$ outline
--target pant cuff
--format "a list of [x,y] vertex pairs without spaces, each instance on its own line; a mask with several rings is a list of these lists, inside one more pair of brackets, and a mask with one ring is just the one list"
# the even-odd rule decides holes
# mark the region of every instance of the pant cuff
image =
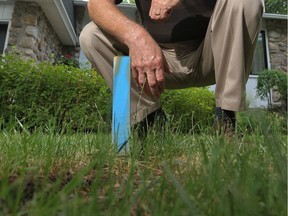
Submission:
[[246,105],[245,100],[239,101],[234,100],[230,99],[222,99],[216,98],[216,105],[217,107],[221,107],[223,109],[237,112],[238,111],[245,111],[246,107]]

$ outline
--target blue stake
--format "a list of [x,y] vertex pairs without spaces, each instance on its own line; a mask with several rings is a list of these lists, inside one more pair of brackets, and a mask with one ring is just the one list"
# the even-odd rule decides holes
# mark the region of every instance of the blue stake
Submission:
[[130,133],[130,57],[126,56],[114,56],[113,79],[113,91],[112,114],[112,139],[113,143],[117,146],[118,153],[124,151],[128,152],[129,148],[128,141]]

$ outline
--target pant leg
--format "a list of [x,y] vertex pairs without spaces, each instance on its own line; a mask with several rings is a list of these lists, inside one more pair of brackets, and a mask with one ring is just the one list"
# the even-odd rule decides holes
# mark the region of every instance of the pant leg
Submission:
[[169,67],[170,73],[165,75],[165,85],[166,89],[177,89],[191,87],[201,87],[215,84],[215,74],[214,70],[213,55],[211,58],[212,61],[208,62],[207,53],[205,59],[205,69],[201,69],[201,63],[204,41],[186,41],[183,42],[160,44],[164,56],[166,60]]
[[204,43],[202,57],[200,65],[201,73],[205,74],[212,70],[211,64],[213,63],[215,71],[216,87],[215,91],[216,101],[216,105],[224,109],[235,111],[240,111],[245,109],[246,95],[245,88],[251,69],[254,52],[258,37],[263,8],[263,4],[261,0],[217,0]]
[[257,42],[262,14],[263,6],[262,0],[217,0],[207,31],[204,41],[198,45],[196,41],[162,45],[164,55],[168,63],[171,73],[166,76],[166,88],[176,88],[195,87],[211,85],[216,83],[215,95],[216,99],[216,105],[224,109],[235,111],[240,111],[245,109],[246,96],[245,87],[250,73],[255,47]]
[[[203,42],[199,44],[193,42],[169,44],[161,44],[163,53],[167,61],[171,74],[165,74],[167,88],[182,88],[194,86],[204,86],[216,83],[216,105],[227,110],[239,111],[245,109],[245,87],[250,71],[253,55],[259,32],[261,18],[263,7],[261,0],[217,0],[215,8],[208,27],[206,36]],[[118,51],[127,52],[127,48],[125,48],[111,37],[102,32],[95,24],[91,22],[83,30],[80,37],[80,44],[83,51],[86,56],[99,73],[100,72],[112,90],[112,66],[113,56],[117,55]],[[132,78],[131,85],[131,120],[132,124],[140,121],[148,114],[159,108],[159,101],[144,94],[139,96],[136,85]]]
[[[94,22],[91,22],[85,26],[81,33],[80,38],[80,45],[83,52],[88,59],[96,70],[96,71],[100,73],[107,83],[111,91],[113,87],[113,58],[114,56],[123,54],[128,55],[128,48],[114,39],[114,38],[109,35],[104,33],[100,28],[98,28]],[[140,121],[146,117],[146,115],[156,110],[160,107],[158,100],[145,94],[141,94],[135,82],[132,77],[131,82],[131,122],[132,125]]]

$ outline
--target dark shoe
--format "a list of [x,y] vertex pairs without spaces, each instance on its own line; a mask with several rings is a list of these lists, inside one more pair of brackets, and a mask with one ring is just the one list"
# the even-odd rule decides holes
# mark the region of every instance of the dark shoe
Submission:
[[236,116],[234,111],[226,110],[221,109],[220,107],[216,107],[215,110],[215,115],[214,124],[213,126],[215,131],[219,134],[223,135],[227,138],[230,139],[234,137],[235,135],[236,120]]
[[135,124],[137,125],[133,128],[137,130],[137,134],[140,139],[142,140],[146,138],[148,133],[149,129],[155,126],[161,130],[164,129],[167,119],[165,113],[161,107],[155,111],[151,113],[143,120],[137,124]]

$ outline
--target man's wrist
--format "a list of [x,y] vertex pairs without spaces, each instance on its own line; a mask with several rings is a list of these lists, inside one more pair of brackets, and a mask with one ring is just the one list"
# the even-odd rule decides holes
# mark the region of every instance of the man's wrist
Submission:
[[140,42],[138,41],[142,39],[140,38],[146,37],[144,36],[148,33],[142,28],[143,27],[136,24],[135,28],[131,28],[131,31],[127,31],[126,35],[125,36],[125,40],[124,42],[129,48],[132,44],[132,46],[136,44],[134,43]]

